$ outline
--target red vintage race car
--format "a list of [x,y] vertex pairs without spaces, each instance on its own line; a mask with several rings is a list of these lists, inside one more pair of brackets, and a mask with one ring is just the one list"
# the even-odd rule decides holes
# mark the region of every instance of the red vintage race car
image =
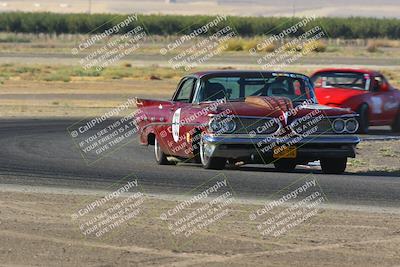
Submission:
[[367,133],[370,126],[390,125],[394,132],[400,132],[400,91],[392,87],[383,75],[376,71],[357,69],[339,68],[341,69],[325,69],[319,70],[311,76],[319,103],[335,107],[349,108],[359,114],[359,133]]
[[137,123],[140,135],[140,140],[143,145],[154,145],[155,160],[161,165],[174,164],[178,160],[194,161],[202,164],[205,169],[223,169],[226,164],[266,164],[273,163],[278,171],[292,171],[297,165],[319,160],[324,173],[341,173],[345,170],[348,157],[355,157],[355,147],[361,139],[353,135],[358,130],[357,114],[349,110],[319,105],[315,97],[311,81],[307,76],[301,74],[280,72],[234,71],[210,71],[188,75],[181,80],[171,100],[136,99],[141,117]]

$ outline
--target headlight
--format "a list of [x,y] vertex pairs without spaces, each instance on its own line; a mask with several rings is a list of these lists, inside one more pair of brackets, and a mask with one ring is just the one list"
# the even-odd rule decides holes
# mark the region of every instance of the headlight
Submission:
[[234,121],[232,116],[228,116],[230,117],[214,118],[212,118],[209,123],[209,130],[214,133],[222,134],[226,133],[230,133],[234,132],[236,128],[236,124]]
[[355,119],[350,119],[346,121],[346,125],[345,126],[346,130],[350,133],[354,133],[358,130],[359,124],[357,120]]
[[345,119],[339,118],[335,120],[334,121],[332,125],[333,129],[336,133],[354,133],[358,130],[359,124],[357,120],[353,118]]
[[342,119],[336,119],[333,123],[333,130],[337,133],[343,133],[345,131],[346,125],[345,121]]

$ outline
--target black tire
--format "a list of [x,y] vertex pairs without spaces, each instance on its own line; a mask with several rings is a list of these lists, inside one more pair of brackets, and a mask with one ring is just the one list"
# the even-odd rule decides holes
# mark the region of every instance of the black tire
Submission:
[[344,173],[345,170],[347,165],[347,157],[343,158],[333,158],[321,159],[320,162],[322,170],[323,173],[328,174],[340,174]]
[[399,133],[400,131],[400,111],[399,111],[391,126],[392,131],[396,133]]
[[162,151],[159,145],[157,138],[155,138],[154,151],[155,159],[158,165],[176,165],[176,162],[174,161],[170,161],[167,159],[167,155]]
[[200,153],[201,163],[203,167],[203,168],[208,169],[220,170],[224,169],[224,168],[226,164],[226,160],[225,158],[217,157],[210,157],[206,156],[205,151],[204,144],[201,138],[200,143]]
[[296,167],[297,164],[295,160],[293,159],[278,159],[273,163],[276,170],[282,172],[288,172],[293,171]]
[[369,116],[368,111],[369,113],[369,108],[367,104],[363,104],[358,110],[357,112],[359,115],[358,119],[359,125],[358,133],[367,134],[369,129]]
[[201,164],[200,148],[200,144],[201,132],[196,132],[196,133],[193,137],[192,145],[194,157],[193,160],[196,163]]

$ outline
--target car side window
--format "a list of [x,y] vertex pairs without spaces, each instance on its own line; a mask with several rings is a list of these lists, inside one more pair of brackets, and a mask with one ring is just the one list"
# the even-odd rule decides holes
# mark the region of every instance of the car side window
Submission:
[[174,100],[178,102],[185,102],[187,103],[191,101],[192,96],[194,87],[196,80],[195,78],[188,78],[181,83],[179,90]]
[[374,79],[374,81],[372,89],[373,92],[379,92],[380,90],[380,88],[383,82],[383,77],[381,76],[376,76]]

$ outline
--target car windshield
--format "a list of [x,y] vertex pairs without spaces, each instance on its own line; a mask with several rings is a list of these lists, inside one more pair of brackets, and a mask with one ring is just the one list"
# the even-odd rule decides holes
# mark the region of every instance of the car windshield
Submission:
[[312,86],[308,79],[304,76],[295,74],[286,74],[284,75],[276,75],[257,77],[244,77],[240,76],[236,77],[212,77],[205,80],[198,96],[199,102],[210,101],[215,101],[219,99],[226,99],[230,101],[239,101],[244,99],[249,96],[275,96],[286,97],[295,102],[302,102],[309,99],[315,99],[314,96]]
[[354,72],[322,72],[324,73],[319,73],[313,76],[312,80],[316,88],[342,88],[351,89],[364,90],[368,90],[370,82],[370,76],[362,73]]

